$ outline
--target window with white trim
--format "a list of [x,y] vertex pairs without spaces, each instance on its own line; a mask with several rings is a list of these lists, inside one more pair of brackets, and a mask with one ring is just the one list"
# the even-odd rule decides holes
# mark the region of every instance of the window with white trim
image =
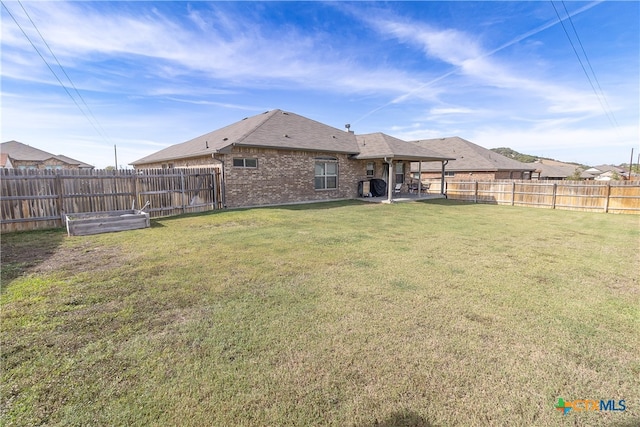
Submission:
[[369,177],[373,177],[375,174],[375,163],[373,162],[368,162],[366,168],[366,176]]
[[399,184],[404,182],[404,162],[399,162],[395,164],[395,182]]
[[233,158],[233,166],[235,167],[248,168],[257,168],[258,164],[258,162],[256,158]]
[[314,188],[318,190],[337,189],[338,171],[338,163],[336,158],[317,158],[315,161],[315,169]]

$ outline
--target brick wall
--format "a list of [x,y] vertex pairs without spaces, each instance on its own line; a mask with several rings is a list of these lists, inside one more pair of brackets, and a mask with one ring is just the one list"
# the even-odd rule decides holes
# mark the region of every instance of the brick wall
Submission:
[[186,167],[220,167],[222,163],[220,160],[214,159],[210,156],[194,157],[196,158],[179,159],[168,161],[158,162],[154,163],[150,163],[138,166],[135,168],[142,169],[151,169],[155,168],[159,169],[164,168],[168,168],[169,166],[177,168]]
[[[227,207],[236,207],[295,203],[300,202],[352,198],[357,197],[358,182],[365,178],[366,162],[353,160],[346,154],[280,150],[240,147],[235,147],[231,153],[217,156],[224,161],[225,199]],[[317,157],[332,157],[338,160],[338,183],[336,189],[318,190],[314,189],[315,163]],[[257,160],[257,168],[233,167],[233,158],[248,158]]]
[[48,168],[53,169],[77,169],[77,166],[71,165],[60,160],[51,158],[44,161],[20,160],[16,160],[12,159],[12,166],[17,169],[19,168],[36,169],[43,170]]
[[[374,178],[382,178],[389,166],[381,160],[353,160],[346,154],[240,147],[234,147],[231,153],[217,154],[215,160],[208,156],[147,164],[139,168],[156,168],[167,167],[171,163],[173,167],[203,166],[219,166],[224,164],[225,205],[229,208],[293,203],[358,198],[358,182]],[[338,182],[337,189],[318,190],[314,189],[315,163],[318,157],[336,158],[338,162]],[[257,159],[257,167],[233,167],[233,158]],[[408,184],[411,180],[410,162],[405,162],[405,182],[401,191],[408,191]],[[365,175],[368,162],[374,162],[374,177]]]

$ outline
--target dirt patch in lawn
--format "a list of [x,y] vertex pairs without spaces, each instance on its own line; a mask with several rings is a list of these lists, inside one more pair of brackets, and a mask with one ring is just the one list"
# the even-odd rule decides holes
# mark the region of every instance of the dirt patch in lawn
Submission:
[[121,265],[123,257],[116,247],[97,246],[94,242],[85,242],[78,245],[70,246],[61,244],[61,239],[41,239],[36,242],[29,242],[29,239],[22,240],[12,237],[2,239],[1,251],[2,283],[6,285],[10,281],[20,276],[35,273],[49,273],[54,271],[75,274],[91,270],[92,271],[109,269]]

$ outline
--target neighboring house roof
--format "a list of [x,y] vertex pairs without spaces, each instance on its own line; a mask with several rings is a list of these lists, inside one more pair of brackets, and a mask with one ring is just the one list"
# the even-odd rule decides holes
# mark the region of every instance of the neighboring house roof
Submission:
[[0,153],[0,168],[13,168],[11,161],[7,153]]
[[431,160],[440,161],[454,159],[442,155],[431,150],[399,139],[382,133],[371,133],[371,134],[356,135],[360,153],[353,157],[359,159],[369,159],[392,158],[398,160],[406,160],[427,161]]
[[0,143],[0,150],[3,155],[7,154],[9,158],[15,161],[29,161],[42,162],[51,159],[55,159],[72,166],[80,168],[93,168],[93,166],[68,157],[63,155],[55,155],[20,142],[13,140],[11,141]]
[[607,172],[615,172],[619,174],[625,174],[628,172],[627,169],[613,165],[597,165],[599,166],[595,166],[591,169],[596,169],[602,173]]
[[[533,163],[540,178],[553,179],[563,179],[572,176],[579,167],[577,165],[542,159],[534,163]],[[592,176],[583,172],[581,174],[581,178],[588,178]]]
[[617,166],[611,165],[597,165],[599,166],[592,167],[584,171],[587,176],[596,180],[602,180],[606,181],[610,180],[616,176],[621,177],[628,177],[628,171],[625,169]]
[[93,168],[94,166],[88,164],[71,158],[67,156],[63,155],[58,155],[54,157],[62,160],[71,165],[73,165],[79,168]]
[[315,151],[354,154],[358,153],[359,148],[354,134],[321,123],[296,114],[277,109],[256,115],[182,143],[176,144],[133,162],[131,164],[136,165],[209,155],[228,152],[233,146]]
[[[532,171],[536,169],[535,165],[520,162],[506,157],[459,137],[430,139],[413,141],[411,142],[425,148],[428,148],[447,157],[456,158],[447,164],[446,169],[453,172],[496,171]],[[432,163],[423,163],[422,167],[422,171],[440,171],[440,165]]]
[[13,140],[11,141],[0,143],[0,150],[1,152],[9,155],[12,159],[20,161],[44,161],[54,157],[55,155],[20,142]]

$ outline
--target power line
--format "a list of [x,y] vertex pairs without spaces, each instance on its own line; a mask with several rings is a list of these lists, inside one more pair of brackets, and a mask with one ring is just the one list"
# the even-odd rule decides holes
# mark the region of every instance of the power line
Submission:
[[45,45],[56,62],[64,74],[76,93],[91,116],[100,129],[102,138],[109,139],[104,130],[81,94],[60,62],[43,36],[35,23],[32,19],[20,0],[18,2],[27,17]]
[[84,105],[87,111],[91,114],[93,121],[64,84],[40,51],[8,8],[5,3],[6,2],[0,0],[4,8],[25,37],[40,57],[56,79],[60,85],[99,135],[106,140],[109,140],[108,136],[98,121],[88,105],[57,58],[26,10],[20,1],[18,1],[24,12],[44,43],[73,88]]
[[[570,43],[573,50],[588,81],[602,108],[611,124],[615,128],[617,128],[615,120],[609,112],[605,106],[603,102],[603,98],[600,94],[596,89],[590,76],[586,69],[582,60],[568,32],[563,20],[558,11],[553,1],[554,0],[550,0],[551,3],[563,29],[566,36]],[[574,29],[575,32],[575,26]]]
[[[373,114],[393,104],[395,104],[405,99],[411,95],[433,84],[458,72],[463,67],[460,65],[456,65],[451,70],[440,76],[420,85],[406,93],[400,96],[396,97],[392,100],[368,112],[356,120],[352,120],[351,123],[356,123]],[[527,32],[509,41],[490,51],[485,53],[474,59],[480,59],[491,56],[523,40],[541,32],[556,25],[556,21],[551,21],[543,25]],[[575,10],[573,14],[578,14],[590,9],[600,3],[602,0],[592,2]],[[561,18],[559,22],[563,22]]]
[[562,0],[563,7],[574,32],[590,70],[593,76],[599,91],[605,103],[607,108],[611,114],[613,121],[617,127],[619,126],[614,114],[609,104],[600,84],[596,74],[592,66],[583,44],[580,37],[574,24],[571,16],[568,11],[564,0]]

